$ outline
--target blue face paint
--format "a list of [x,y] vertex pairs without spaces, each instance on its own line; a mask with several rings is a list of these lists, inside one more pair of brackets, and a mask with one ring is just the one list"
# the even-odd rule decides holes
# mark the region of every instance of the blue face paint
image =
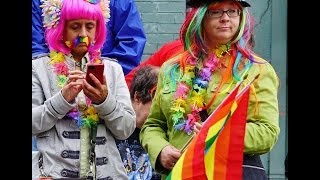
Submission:
[[86,43],[87,47],[89,46],[89,38],[87,37],[81,37],[79,36],[75,38],[73,42],[73,47],[75,47],[79,44],[83,42]]

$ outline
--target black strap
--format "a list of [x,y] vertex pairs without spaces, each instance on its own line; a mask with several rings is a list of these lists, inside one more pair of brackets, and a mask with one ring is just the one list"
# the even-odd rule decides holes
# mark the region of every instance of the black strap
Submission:
[[[90,166],[90,170],[87,177],[88,179],[93,178],[91,179],[96,179],[96,159],[95,148],[96,142],[97,128],[97,124],[93,125],[92,125],[90,129],[90,135],[89,135],[91,147],[90,148],[90,152],[89,150],[90,156],[90,160],[89,158]],[[92,172],[93,171],[95,172]]]
[[95,158],[95,149],[96,141],[97,129],[97,125],[93,125],[92,127],[91,125],[90,132],[90,138],[89,136],[90,140],[91,147],[90,150],[90,162],[94,162]]
[[39,179],[43,178],[47,179],[51,178],[44,172],[43,163],[43,156],[41,152],[39,152],[38,167],[39,167],[40,175]]

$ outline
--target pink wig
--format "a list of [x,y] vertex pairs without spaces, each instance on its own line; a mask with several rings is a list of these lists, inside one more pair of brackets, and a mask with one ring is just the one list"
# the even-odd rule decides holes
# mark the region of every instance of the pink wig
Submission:
[[58,25],[54,27],[46,29],[46,38],[48,45],[51,50],[59,51],[65,54],[69,54],[71,50],[70,48],[66,46],[63,40],[63,34],[66,22],[66,21],[78,19],[82,19],[97,20],[97,25],[96,32],[94,40],[89,40],[95,42],[93,46],[89,46],[89,52],[94,52],[100,50],[104,43],[106,38],[106,29],[105,20],[102,12],[100,7],[100,3],[92,4],[84,0],[62,0],[62,7],[60,15],[60,19]]

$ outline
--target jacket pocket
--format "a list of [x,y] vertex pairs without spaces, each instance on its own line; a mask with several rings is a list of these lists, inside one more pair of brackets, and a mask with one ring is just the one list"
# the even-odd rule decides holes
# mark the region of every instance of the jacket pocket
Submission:
[[208,112],[212,112],[223,100],[232,90],[234,88],[234,84],[228,82],[223,85],[222,86],[217,93],[218,87],[220,82],[215,82],[215,81],[211,83],[210,84],[207,90],[206,104],[210,102],[214,95],[216,94],[216,96],[214,100],[212,105],[209,107],[210,111]]
[[[218,93],[221,94],[229,94],[235,86],[235,84],[234,83],[226,82],[227,83],[223,84],[221,88],[220,88]],[[212,92],[210,93],[216,92],[220,83],[221,82],[215,81],[211,83],[209,87],[211,87],[208,89]]]
[[39,133],[37,136],[37,138],[45,138],[50,136],[49,133],[49,131],[44,131],[46,132]]
[[44,144],[51,143],[49,139],[50,137],[50,132],[48,131],[44,131],[46,132],[39,133],[36,137],[36,147],[39,151],[40,149],[43,150],[41,149],[46,148]]
[[175,91],[175,87],[174,89],[169,83],[166,83],[161,90],[160,93],[159,101],[162,111],[167,113],[172,111],[170,111],[170,110],[173,100]]
[[167,84],[166,82],[161,90],[161,94],[169,94],[173,92],[175,92],[175,88],[172,86],[174,85],[172,85],[168,82]]

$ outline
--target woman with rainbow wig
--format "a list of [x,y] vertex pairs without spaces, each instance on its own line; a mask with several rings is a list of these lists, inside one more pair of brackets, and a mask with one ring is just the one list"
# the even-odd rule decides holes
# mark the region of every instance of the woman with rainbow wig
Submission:
[[[101,60],[100,51],[106,39],[106,24],[110,18],[109,0],[43,0],[42,9],[44,20],[44,25],[47,27],[45,37],[50,50],[50,55],[36,59],[32,61],[32,135],[36,136],[38,150],[40,154],[37,166],[33,166],[33,179],[46,178],[111,179],[128,179],[116,146],[114,138],[122,140],[128,138],[135,129],[135,113],[131,105],[130,94],[126,84],[121,66],[109,58]],[[94,84],[89,84],[86,80],[86,70],[88,64],[98,64],[104,66],[102,83],[92,74],[87,74]]]
[[[162,179],[183,179],[188,175],[187,179],[196,178],[200,167],[205,166],[205,179],[215,179],[222,180],[228,177],[228,168],[218,171],[221,166],[218,162],[220,156],[216,154],[210,159],[206,159],[205,164],[193,165],[196,170],[188,169],[188,165],[197,162],[196,158],[188,156],[187,153],[196,155],[196,146],[189,142],[194,138],[198,138],[211,113],[221,114],[222,104],[227,96],[233,92],[238,92],[237,97],[243,97],[247,91],[247,104],[242,102],[243,124],[240,130],[226,131],[227,123],[222,125],[212,124],[218,127],[217,136],[212,137],[214,144],[205,148],[212,147],[217,151],[210,151],[217,154],[223,143],[225,150],[221,153],[228,153],[236,141],[232,133],[237,132],[238,137],[237,142],[239,158],[235,161],[231,161],[229,165],[237,163],[239,179],[252,180],[266,180],[267,177],[259,156],[270,151],[276,143],[280,132],[279,123],[278,99],[277,99],[279,80],[272,66],[265,60],[253,52],[253,35],[254,21],[249,11],[250,4],[243,0],[192,0],[192,9],[181,28],[180,33],[180,38],[184,46],[184,52],[165,62],[160,69],[156,93],[151,108],[150,113],[140,132],[140,142],[149,154],[152,165],[156,171],[162,174]],[[229,137],[228,141],[222,142],[221,137]],[[208,153],[208,148],[198,152]],[[207,166],[209,162],[214,162],[212,166]],[[188,149],[188,145],[194,147],[195,149]],[[221,136],[229,132],[230,136]],[[215,134],[211,130],[208,134]],[[236,156],[231,153],[229,157]],[[229,112],[235,112],[231,108]],[[205,143],[211,143],[206,139]],[[211,174],[210,168],[214,169]]]

